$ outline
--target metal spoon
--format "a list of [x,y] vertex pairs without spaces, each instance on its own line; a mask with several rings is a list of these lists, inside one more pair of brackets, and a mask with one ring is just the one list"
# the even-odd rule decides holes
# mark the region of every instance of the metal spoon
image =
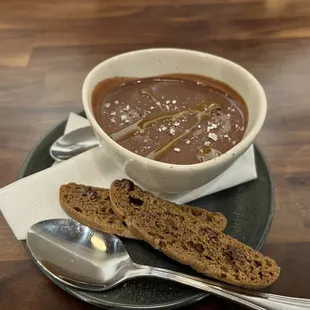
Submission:
[[60,138],[56,140],[50,148],[50,155],[54,160],[59,161],[63,161],[69,159],[86,151],[99,146],[99,142],[92,129],[89,125],[88,127],[84,127],[73,131],[60,137]]
[[107,290],[131,278],[146,276],[151,276],[174,281],[196,288],[257,310],[295,310],[310,309],[310,300],[282,296],[250,291],[207,279],[199,278],[169,270],[136,264],[132,261],[123,244],[118,237],[94,230],[70,219],[55,219],[39,222],[31,227],[27,235],[27,244],[33,257],[40,266],[61,282],[78,289],[93,291],[102,291]]

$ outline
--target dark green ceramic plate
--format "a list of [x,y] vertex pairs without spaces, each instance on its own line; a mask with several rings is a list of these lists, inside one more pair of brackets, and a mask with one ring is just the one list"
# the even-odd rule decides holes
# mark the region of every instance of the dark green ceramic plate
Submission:
[[[274,213],[274,193],[269,171],[265,160],[260,150],[255,146],[256,163],[258,174],[258,179],[236,187],[194,201],[189,204],[212,210],[222,212],[228,219],[227,233],[245,243],[257,249],[261,248],[268,234]],[[66,286],[57,281],[52,274],[47,274],[42,270],[53,282],[66,291],[80,299],[89,303],[106,308],[121,309],[134,309],[177,308],[197,301],[207,296],[199,291],[179,284],[152,278],[135,279],[107,292],[97,293],[81,291]],[[174,270],[197,275],[191,268],[179,264],[153,249],[145,243],[123,239],[124,243],[132,258],[135,262]],[[63,134],[66,122],[64,121],[44,136],[35,147],[27,159],[20,174],[21,178],[50,167],[53,162],[49,156],[49,147],[55,140]]]

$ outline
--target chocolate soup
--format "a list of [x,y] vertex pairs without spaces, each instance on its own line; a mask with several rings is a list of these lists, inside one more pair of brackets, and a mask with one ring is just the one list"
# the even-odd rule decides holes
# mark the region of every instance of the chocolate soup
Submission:
[[95,88],[92,95],[92,107],[96,120],[105,132],[118,143],[128,150],[145,157],[163,162],[174,164],[192,164],[206,161],[221,155],[241,141],[247,126],[247,108],[243,99],[239,94],[226,84],[203,76],[183,74],[171,74],[169,75],[146,78],[134,78],[118,77],[105,80],[99,83]]

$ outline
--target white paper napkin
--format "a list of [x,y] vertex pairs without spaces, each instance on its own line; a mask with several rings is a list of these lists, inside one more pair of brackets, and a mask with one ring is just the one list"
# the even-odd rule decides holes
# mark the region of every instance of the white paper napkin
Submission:
[[[0,208],[3,214],[18,240],[26,239],[27,230],[35,223],[46,219],[59,218],[69,218],[60,206],[58,197],[59,187],[63,184],[70,182],[80,183],[102,187],[109,187],[113,179],[126,177],[106,154],[101,148],[96,148],[69,160],[15,182],[5,187],[0,190]],[[253,145],[245,154],[241,157],[227,170],[221,175],[211,182],[197,189],[186,193],[175,195],[169,195],[169,199],[178,203],[185,203],[190,201],[234,186],[257,178]],[[88,120],[75,114],[71,113],[68,120],[65,133],[89,125]]]

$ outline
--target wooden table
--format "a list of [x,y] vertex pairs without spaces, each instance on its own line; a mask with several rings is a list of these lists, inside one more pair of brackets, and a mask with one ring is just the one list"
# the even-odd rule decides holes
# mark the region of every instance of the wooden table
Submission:
[[[15,180],[26,156],[38,139],[52,127],[67,117],[70,111],[81,111],[81,85],[88,71],[98,63],[115,54],[141,48],[160,47],[180,47],[200,50],[228,58],[242,65],[256,76],[266,90],[269,104],[267,119],[258,141],[269,161],[275,183],[276,199],[276,211],[272,228],[263,252],[275,258],[282,268],[281,278],[269,289],[274,293],[310,298],[310,270],[308,265],[310,256],[310,124],[310,1],[306,0],[139,0],[66,0],[58,1],[36,0],[1,0],[0,6],[0,188]],[[15,239],[4,219],[0,214],[0,309],[46,310],[53,309],[96,309],[67,294],[50,282],[32,263],[20,242]],[[209,298],[187,309],[244,309],[215,298]]]

